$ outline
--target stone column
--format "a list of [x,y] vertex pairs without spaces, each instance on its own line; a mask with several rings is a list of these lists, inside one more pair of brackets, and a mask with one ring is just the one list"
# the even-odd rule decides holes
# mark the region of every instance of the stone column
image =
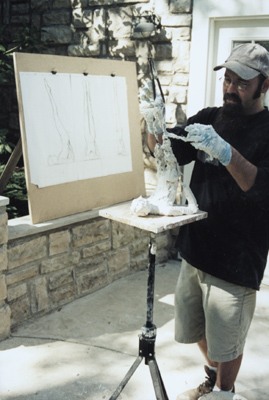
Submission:
[[11,313],[10,308],[6,302],[7,295],[6,274],[8,263],[7,253],[8,231],[8,217],[6,211],[6,207],[9,203],[9,199],[4,197],[0,196],[0,322],[0,341],[8,337],[10,333],[10,325]]

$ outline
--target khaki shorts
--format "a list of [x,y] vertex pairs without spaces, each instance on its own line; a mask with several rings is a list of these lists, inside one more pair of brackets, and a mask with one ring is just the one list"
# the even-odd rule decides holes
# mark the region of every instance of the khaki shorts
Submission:
[[252,289],[239,286],[214,277],[195,268],[183,260],[175,294],[175,340],[181,343],[196,343],[206,337],[208,348],[208,356],[212,361],[219,362],[225,362],[233,360],[243,353],[246,338],[254,313],[256,302],[256,291]]

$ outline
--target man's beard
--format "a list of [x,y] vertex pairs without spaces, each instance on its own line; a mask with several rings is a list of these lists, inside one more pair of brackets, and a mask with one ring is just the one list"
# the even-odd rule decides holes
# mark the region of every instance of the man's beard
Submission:
[[[224,97],[223,114],[229,118],[233,118],[242,117],[243,113],[244,115],[244,110],[243,108],[241,99],[235,94],[233,93],[226,93],[225,92]],[[231,100],[235,103],[230,103],[226,101],[229,100]]]
[[[222,108],[222,112],[220,113],[218,121],[220,125],[219,126],[220,131],[229,131],[229,135],[232,135],[238,131],[239,131],[245,126],[246,122],[244,111],[241,100],[236,94],[232,94],[226,93],[224,96],[224,104]],[[227,100],[234,100],[235,103],[228,103]]]
[[[243,131],[247,127],[248,123],[248,119],[244,112],[244,108],[242,104],[242,101],[238,95],[234,93],[224,93],[224,103],[220,113],[217,119],[217,132],[221,135],[225,133],[227,141],[228,137],[232,137],[233,135]],[[261,97],[261,91],[262,81],[260,85],[257,89],[253,97],[253,99]],[[227,102],[227,100],[232,100],[234,103]]]

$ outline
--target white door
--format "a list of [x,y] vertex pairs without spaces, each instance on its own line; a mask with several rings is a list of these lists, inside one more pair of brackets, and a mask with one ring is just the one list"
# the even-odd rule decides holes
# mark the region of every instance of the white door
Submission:
[[[258,43],[263,46],[269,51],[269,18],[259,19],[247,19],[235,21],[236,20],[230,21],[229,20],[223,21],[220,20],[215,22],[215,31],[212,58],[212,65],[216,66],[223,63],[234,47],[240,44],[252,42],[253,43]],[[210,84],[210,90],[206,99],[207,105],[212,106],[220,106],[223,104],[222,85],[221,80],[220,80],[224,73],[224,69],[213,73],[211,68],[211,72],[208,81]],[[264,276],[264,282],[268,283],[269,279],[269,264],[268,262]],[[269,108],[269,94],[267,93],[264,100],[264,104]]]
[[[221,64],[227,59],[232,49],[237,45],[250,42],[262,44],[269,52],[269,15],[266,16],[238,18],[240,19],[225,17],[227,18],[213,18],[211,22],[210,37],[208,51],[205,98],[205,107],[210,106],[221,106],[223,103],[222,84],[220,80],[224,73],[224,69],[216,72],[213,71],[214,66]],[[184,181],[188,183],[191,175],[193,165],[192,164],[184,168]],[[264,277],[264,282],[269,283],[269,257]],[[269,93],[266,94],[264,103],[269,109]]]
[[[209,19],[208,28],[208,47],[201,49],[201,41],[197,39],[202,36],[202,32],[200,33],[199,29],[195,30],[194,41],[192,45],[194,49],[193,53],[191,69],[188,105],[188,117],[196,113],[200,108],[211,106],[221,106],[223,103],[222,84],[220,80],[224,73],[224,69],[216,72],[212,69],[217,65],[222,64],[228,57],[234,46],[247,42],[256,42],[264,46],[269,52],[269,15],[264,16],[247,17],[213,17]],[[193,167],[193,163],[184,167],[184,182],[189,184]],[[201,63],[202,56],[207,56],[206,65]],[[269,106],[269,93],[265,98],[265,105]],[[202,71],[206,71],[203,79]],[[202,105],[203,94],[204,92],[204,102]],[[203,19],[204,25],[205,25],[206,19]]]
[[[223,102],[222,87],[221,79],[224,74],[224,68],[216,72],[212,71],[215,66],[223,63],[227,58],[234,47],[240,44],[253,42],[254,43],[258,43],[265,47],[269,52],[269,18],[252,19],[248,18],[249,19],[228,20],[230,19],[220,20],[222,19],[215,20],[214,35],[214,39],[211,50],[211,63],[212,67],[208,72],[208,82],[209,84],[206,96],[206,106],[221,106]],[[266,99],[267,107],[269,104],[267,95]]]

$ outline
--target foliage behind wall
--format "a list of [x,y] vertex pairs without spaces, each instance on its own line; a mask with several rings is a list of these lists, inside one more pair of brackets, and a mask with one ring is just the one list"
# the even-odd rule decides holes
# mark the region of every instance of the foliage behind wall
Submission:
[[[0,176],[1,176],[12,151],[17,144],[20,134],[18,130],[10,129],[11,124],[8,118],[8,109],[16,99],[15,81],[13,63],[13,52],[20,52],[39,53],[47,50],[47,44],[40,40],[40,33],[37,29],[32,29],[26,26],[15,35],[14,39],[10,41],[8,33],[8,27],[4,25],[0,29],[0,81],[1,101],[0,128]],[[7,211],[9,219],[16,218],[28,214],[28,208],[27,193],[23,163],[23,157],[13,173],[6,187],[1,195],[8,197],[11,203],[7,206]]]

